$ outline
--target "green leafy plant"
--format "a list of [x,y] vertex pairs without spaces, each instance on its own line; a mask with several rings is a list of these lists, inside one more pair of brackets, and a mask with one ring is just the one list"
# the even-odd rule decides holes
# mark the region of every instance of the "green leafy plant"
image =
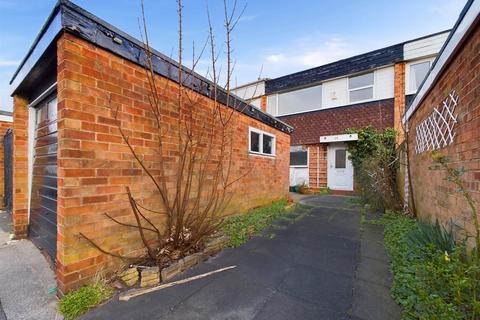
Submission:
[[398,209],[400,205],[398,193],[396,186],[396,172],[398,165],[398,160],[395,148],[395,144],[397,133],[394,129],[388,128],[381,132],[377,131],[373,126],[368,126],[360,129],[349,129],[345,131],[348,133],[356,133],[358,136],[358,140],[349,144],[348,149],[353,166],[355,170],[355,181],[360,194],[374,209],[384,211],[387,209]]
[[257,234],[271,224],[275,220],[289,213],[290,211],[286,209],[288,203],[286,199],[282,199],[274,202],[270,205],[252,210],[244,214],[228,218],[223,227],[224,234],[229,237],[230,241],[229,246],[236,247],[241,245],[254,235]]
[[100,303],[108,299],[114,294],[114,290],[103,283],[98,282],[96,283],[84,286],[66,295],[59,303],[59,310],[64,316],[66,320],[71,320],[75,319]]
[[[417,241],[417,245],[412,245],[411,239],[416,233],[418,236],[419,225],[417,221],[398,214],[385,214],[377,223],[385,224],[385,245],[391,261],[391,267],[394,279],[392,287],[392,294],[395,300],[403,309],[402,319],[436,319],[440,320],[447,319],[457,320],[477,319],[480,312],[480,305],[476,298],[480,295],[478,286],[480,269],[477,264],[463,259],[464,247],[457,243],[451,252],[446,252],[430,241]],[[428,231],[438,233],[437,227],[433,226],[436,231]]]
[[410,244],[415,245],[419,247],[426,247],[432,245],[441,252],[446,252],[450,254],[454,252],[456,243],[455,236],[451,223],[448,229],[441,225],[438,220],[433,224],[422,222],[417,222],[417,228],[413,230],[408,235],[408,240]]

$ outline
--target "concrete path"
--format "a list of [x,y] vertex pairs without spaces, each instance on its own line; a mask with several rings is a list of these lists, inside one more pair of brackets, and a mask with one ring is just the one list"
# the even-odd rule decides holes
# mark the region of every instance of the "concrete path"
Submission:
[[263,320],[302,319],[339,319],[370,320],[399,319],[399,310],[390,297],[389,288],[390,280],[386,255],[381,244],[382,231],[367,225],[363,233],[360,222],[360,208],[345,197],[324,196],[303,198],[300,206],[290,218],[278,221],[262,235],[235,249],[226,249],[216,256],[180,276],[184,278],[228,266],[237,265],[235,269],[192,282],[134,298],[127,302],[121,302],[116,298],[86,315],[82,319],[247,319]]
[[45,320],[60,319],[56,311],[57,300],[55,294],[49,295],[48,291],[56,286],[54,274],[44,257],[36,247],[28,240],[10,241],[9,232],[10,216],[4,212],[0,212],[0,320]]

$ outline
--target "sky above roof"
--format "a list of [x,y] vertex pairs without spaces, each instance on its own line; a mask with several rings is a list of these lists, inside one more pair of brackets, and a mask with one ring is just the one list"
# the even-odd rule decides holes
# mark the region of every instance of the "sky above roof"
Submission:
[[[466,0],[404,0],[400,1],[368,0],[299,0],[295,1],[263,0],[237,0],[238,13],[246,3],[246,8],[233,34],[233,59],[235,63],[233,84],[241,84],[265,77],[272,78],[295,72],[418,37],[452,28]],[[57,0],[0,0],[0,110],[12,111],[12,99],[10,95],[9,81],[55,4]],[[177,60],[178,24],[175,0],[144,0],[151,46]],[[139,37],[138,18],[141,14],[139,0],[73,0],[77,4],[132,36]],[[206,1],[184,0],[184,59],[191,61],[193,41],[197,56],[208,37],[208,23],[206,11]],[[223,26],[223,0],[207,0],[216,35],[217,51],[224,55],[225,50]],[[205,52],[197,66],[197,72],[204,74],[210,70],[209,56]],[[220,58],[219,63],[225,72],[225,58]]]

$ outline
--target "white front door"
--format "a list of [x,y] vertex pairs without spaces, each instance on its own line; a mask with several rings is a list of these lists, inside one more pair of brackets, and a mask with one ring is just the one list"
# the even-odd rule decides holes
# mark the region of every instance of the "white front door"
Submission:
[[330,189],[334,190],[338,190],[353,191],[353,167],[351,162],[348,158],[347,144],[343,143],[330,143],[327,148],[327,185]]

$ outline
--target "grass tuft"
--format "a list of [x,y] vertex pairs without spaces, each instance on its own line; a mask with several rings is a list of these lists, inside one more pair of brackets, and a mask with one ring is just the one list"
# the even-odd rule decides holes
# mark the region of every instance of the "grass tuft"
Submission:
[[283,199],[274,202],[270,205],[252,210],[244,214],[228,218],[223,228],[224,233],[230,238],[229,247],[237,247],[248,241],[248,239],[257,234],[270,225],[275,220],[285,216],[291,211],[286,208],[288,204],[287,199]]
[[59,310],[64,316],[66,320],[71,320],[75,319],[100,303],[108,299],[114,294],[114,290],[102,283],[96,283],[94,284],[86,285],[66,295],[59,303]]

